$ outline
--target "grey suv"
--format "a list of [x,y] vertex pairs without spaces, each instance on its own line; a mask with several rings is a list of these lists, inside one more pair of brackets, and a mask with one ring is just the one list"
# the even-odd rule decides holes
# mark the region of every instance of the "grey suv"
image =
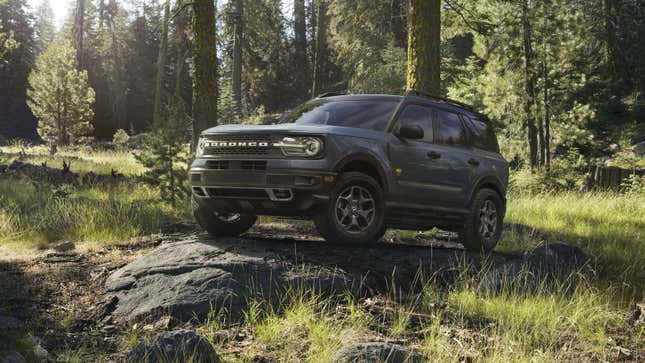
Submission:
[[408,91],[404,96],[386,95],[323,95],[300,106],[282,118],[279,124],[262,126],[225,125],[212,128],[202,132],[195,160],[189,170],[194,214],[198,223],[212,235],[229,236],[242,234],[254,224],[258,215],[312,218],[321,235],[327,240],[345,243],[366,243],[380,240],[387,228],[425,230],[435,227],[459,233],[465,247],[472,250],[492,251],[499,239],[505,214],[508,164],[500,154],[498,144],[489,120],[466,105],[414,91]]

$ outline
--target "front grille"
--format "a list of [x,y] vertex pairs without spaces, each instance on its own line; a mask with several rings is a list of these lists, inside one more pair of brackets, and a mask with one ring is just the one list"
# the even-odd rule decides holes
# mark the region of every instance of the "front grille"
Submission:
[[267,162],[265,161],[249,160],[244,160],[246,161],[241,161],[241,169],[244,170],[266,170],[267,168]]
[[256,135],[215,135],[207,136],[208,142],[230,143],[232,145],[227,145],[223,144],[215,146],[207,146],[204,150],[204,155],[235,155],[273,157],[281,157],[282,153],[280,149],[273,146],[273,144],[281,140],[281,136],[275,135],[268,135],[258,134]]
[[215,170],[225,170],[229,169],[229,161],[227,160],[208,160],[206,163],[207,168]]

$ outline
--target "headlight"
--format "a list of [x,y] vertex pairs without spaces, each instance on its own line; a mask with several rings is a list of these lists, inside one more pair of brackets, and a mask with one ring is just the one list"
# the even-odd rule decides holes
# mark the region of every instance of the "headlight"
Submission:
[[197,147],[196,150],[196,156],[199,157],[203,155],[204,153],[206,139],[202,137],[200,137],[198,141]]
[[324,145],[321,139],[314,137],[292,137],[284,137],[281,142],[274,144],[275,147],[280,147],[284,155],[289,156],[299,156],[314,157],[320,155],[324,149]]

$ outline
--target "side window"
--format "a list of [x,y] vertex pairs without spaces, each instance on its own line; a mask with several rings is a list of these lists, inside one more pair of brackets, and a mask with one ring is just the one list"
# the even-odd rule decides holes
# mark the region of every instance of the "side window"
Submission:
[[438,120],[438,134],[437,143],[452,146],[467,146],[467,139],[465,130],[460,120],[459,115],[453,113],[440,110],[437,110]]
[[407,105],[398,118],[397,127],[408,124],[418,124],[424,131],[424,136],[423,141],[429,142],[433,142],[434,132],[432,118],[432,109],[417,105]]
[[473,136],[473,145],[474,147],[493,152],[499,152],[499,146],[496,137],[492,128],[489,124],[480,120],[468,117],[464,117],[464,119],[468,120]]

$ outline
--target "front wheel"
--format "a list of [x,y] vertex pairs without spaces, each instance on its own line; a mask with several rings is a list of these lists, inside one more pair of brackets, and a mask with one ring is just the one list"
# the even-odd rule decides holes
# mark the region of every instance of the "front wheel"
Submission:
[[461,239],[464,246],[467,250],[489,252],[495,248],[501,236],[503,227],[504,205],[499,194],[493,190],[489,189],[482,189],[477,194],[473,200],[469,214],[466,219],[466,224],[460,234]]
[[209,207],[198,204],[196,201],[192,200],[191,203],[193,210],[193,214],[198,224],[212,236],[217,237],[231,237],[238,236],[247,231],[255,224],[257,217],[254,215],[234,213],[220,213]]
[[385,234],[384,218],[385,214],[384,193],[380,185],[370,176],[356,172],[349,172],[341,175],[330,194],[330,200],[327,206],[322,209],[314,219],[318,231],[327,241],[351,244],[364,244],[378,241]]

